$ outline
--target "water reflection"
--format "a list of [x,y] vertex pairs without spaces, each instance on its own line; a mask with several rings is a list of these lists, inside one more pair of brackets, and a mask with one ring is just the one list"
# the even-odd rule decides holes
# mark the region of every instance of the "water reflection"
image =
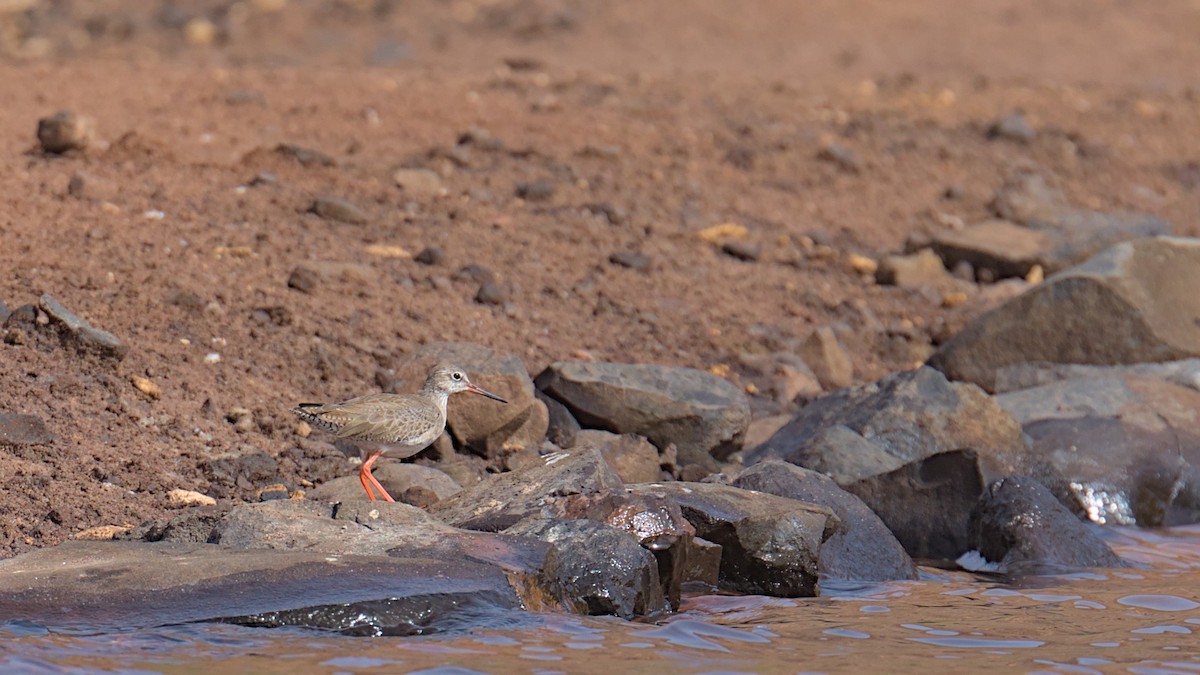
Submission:
[[1049,673],[1200,673],[1200,659],[1194,646],[1200,628],[1200,526],[1159,531],[1118,531],[1109,538],[1118,552],[1147,566],[1131,574],[1108,572],[1073,574],[1006,585],[997,579],[941,570],[923,570],[920,581],[877,584],[826,584],[823,598],[792,600],[747,596],[699,596],[688,598],[679,613],[655,624],[565,615],[512,613],[435,637],[351,638],[298,629],[258,629],[229,625],[195,624],[125,632],[53,631],[21,620],[0,624],[0,672],[59,673],[63,672],[176,673],[225,669],[238,672],[419,673],[450,675],[484,672],[558,673],[613,671],[728,672],[866,671],[913,672],[986,668]]

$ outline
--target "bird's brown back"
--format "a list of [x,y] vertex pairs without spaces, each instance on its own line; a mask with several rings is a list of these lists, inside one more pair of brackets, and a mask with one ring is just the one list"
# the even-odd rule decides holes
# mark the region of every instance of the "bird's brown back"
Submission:
[[379,393],[360,397],[339,403],[321,405],[315,404],[302,404],[293,410],[296,415],[317,427],[334,434],[339,438],[406,445],[429,444],[442,433],[445,423],[444,417],[435,402],[426,396],[415,394],[395,394]]

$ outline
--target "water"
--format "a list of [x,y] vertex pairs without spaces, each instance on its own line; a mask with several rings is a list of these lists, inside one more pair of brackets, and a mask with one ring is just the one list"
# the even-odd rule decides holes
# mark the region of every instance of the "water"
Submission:
[[695,596],[687,599],[681,612],[656,623],[627,622],[615,619],[515,612],[482,618],[483,626],[426,637],[353,638],[301,630],[259,629],[225,625],[192,624],[126,632],[53,631],[14,621],[0,627],[0,672],[208,673],[213,671],[271,673],[528,673],[653,672],[706,673],[911,672],[983,671],[1070,673],[1200,674],[1200,525],[1156,531],[1114,530],[1112,544],[1119,554],[1146,566],[1140,569],[1099,570],[1007,584],[961,573],[924,569],[921,581],[826,586],[827,597],[793,600],[748,596]]

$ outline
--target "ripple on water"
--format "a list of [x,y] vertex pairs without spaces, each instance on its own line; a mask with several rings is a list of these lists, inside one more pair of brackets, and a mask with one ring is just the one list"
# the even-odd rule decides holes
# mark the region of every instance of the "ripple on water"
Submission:
[[1200,603],[1184,598],[1171,595],[1143,594],[1125,596],[1118,599],[1117,602],[1123,605],[1165,612],[1171,612],[1188,611],[1200,608]]
[[706,638],[719,638],[734,641],[756,643],[768,643],[769,639],[751,632],[691,619],[684,619],[671,622],[659,627],[640,631],[638,637],[661,639],[673,645],[708,650],[728,652],[729,648]]

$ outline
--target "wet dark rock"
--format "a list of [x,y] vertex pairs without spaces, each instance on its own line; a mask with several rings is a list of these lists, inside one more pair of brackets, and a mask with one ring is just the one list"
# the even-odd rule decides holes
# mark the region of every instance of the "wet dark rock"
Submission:
[[573,603],[575,611],[593,615],[613,615],[628,619],[661,613],[670,609],[659,582],[657,561],[651,553],[627,533],[609,525],[589,520],[552,520],[530,519],[507,529],[506,534],[537,538],[556,548],[557,578],[562,595]]
[[654,365],[603,363],[555,362],[536,378],[539,389],[564,404],[581,424],[618,433],[635,433],[645,437],[662,450],[670,443],[678,448],[680,466],[695,463],[715,468],[711,458],[723,459],[739,449],[750,420],[749,401],[742,390],[726,380],[701,370]]
[[49,317],[51,325],[56,327],[64,342],[84,353],[93,353],[102,357],[120,361],[126,356],[129,350],[128,345],[111,333],[92,327],[88,322],[71,312],[50,295],[42,295],[37,306]]
[[[1196,370],[1174,369],[1178,383],[1155,375],[1150,364],[1128,368],[1090,368],[1077,377],[998,395],[995,400],[1021,423],[1035,453],[1050,463],[1066,485],[1065,493],[1058,496],[1078,514],[1100,524],[1140,525],[1150,527],[1200,522],[1200,423],[1194,413],[1200,409],[1200,392],[1196,388]],[[1169,375],[1172,370],[1163,366],[1158,372]]]
[[495,281],[487,281],[480,286],[475,297],[475,301],[481,304],[497,306],[503,305],[510,300],[511,294],[507,287]]
[[311,293],[316,287],[320,278],[317,272],[310,267],[298,266],[292,270],[287,281],[288,287],[305,293]]
[[841,345],[832,329],[826,325],[815,329],[798,348],[798,355],[809,367],[825,390],[834,390],[849,386],[854,382],[854,365],[849,355]]
[[685,555],[686,564],[684,568],[682,579],[683,583],[698,583],[706,586],[705,590],[718,588],[719,583],[722,551],[724,547],[699,537],[694,537]]
[[369,219],[366,213],[358,206],[347,200],[329,196],[318,196],[313,203],[309,210],[323,219],[358,225],[367,223]]
[[674,482],[670,483],[630,486],[626,490],[632,494],[667,497],[678,503],[684,516],[694,527],[697,536],[722,547],[719,584],[725,590],[785,597],[803,597],[817,595],[819,551],[824,541],[840,528],[839,520],[831,511],[811,504],[717,484]]
[[646,254],[636,251],[619,251],[612,253],[609,257],[609,262],[615,265],[635,270],[642,271],[649,269],[652,264],[652,258]]
[[765,461],[748,468],[732,481],[734,487],[762,492],[823,506],[833,511],[842,523],[842,528],[830,536],[820,548],[819,570],[823,578],[876,581],[917,578],[915,566],[903,547],[879,517],[859,498],[844,490],[826,475],[779,461]]
[[932,248],[946,267],[953,268],[965,263],[970,265],[973,270],[989,270],[994,280],[1015,277],[1025,278],[1035,265],[1053,265],[1047,254],[1052,245],[1051,238],[1048,233],[1001,220],[992,220],[969,226],[960,230],[947,230],[936,233],[933,238]]
[[120,187],[116,182],[88,173],[78,171],[73,173],[68,183],[67,191],[70,196],[83,200],[108,201],[116,200],[120,193]]
[[989,139],[1001,139],[1025,143],[1032,141],[1036,136],[1036,132],[1029,123],[1024,114],[1020,112],[1012,112],[995,122],[988,130],[987,135]]
[[574,495],[586,495],[621,489],[622,481],[596,449],[587,449],[580,451],[557,453],[513,471],[494,475],[433,506],[429,512],[452,526],[492,532],[503,530],[526,518],[558,515],[563,507],[561,501]]
[[50,154],[60,154],[75,150],[85,150],[95,139],[95,123],[90,117],[78,115],[70,111],[62,111],[53,115],[39,120],[37,134],[42,150]]
[[507,405],[468,393],[451,398],[448,411],[447,429],[457,444],[488,458],[494,458],[514,448],[540,445],[545,436],[549,421],[545,406],[536,401],[532,383],[521,359],[515,355],[499,352],[472,343],[436,342],[420,347],[396,370],[396,380],[390,390],[394,392],[411,392],[419,390],[430,369],[437,363],[452,363],[464,369],[475,384],[507,400]]
[[540,179],[529,182],[518,184],[515,191],[516,196],[527,201],[534,202],[546,201],[552,197],[556,191],[555,185],[550,181],[543,179]]
[[335,160],[330,156],[318,151],[292,144],[281,144],[275,148],[275,152],[280,155],[294,160],[301,165],[307,168],[316,166],[327,167],[331,167],[336,165]]
[[1118,244],[1086,262],[1054,276],[971,323],[936,352],[928,363],[952,379],[970,381],[992,391],[998,369],[1030,361],[1091,364],[1113,364],[1175,360],[1200,355],[1200,334],[1193,321],[1200,316],[1200,264],[1200,239],[1157,237]]
[[730,241],[724,243],[721,248],[722,252],[736,259],[748,262],[758,261],[762,254],[762,247],[758,245],[743,241]]
[[52,443],[55,439],[54,434],[49,431],[40,417],[34,415],[0,412],[0,446],[41,445]]
[[877,382],[843,389],[812,402],[765,443],[744,453],[747,466],[766,459],[780,459],[831,476],[840,486],[862,499],[884,522],[913,558],[955,559],[967,550],[967,515],[987,484],[1010,473],[1030,456],[1019,424],[974,384],[948,382],[940,372],[924,366],[916,370],[888,375]]
[[221,621],[259,626],[302,626],[362,635],[431,633],[449,625],[461,625],[461,616],[521,607],[522,600],[500,566],[458,559],[348,555],[331,558],[328,553],[311,551],[247,551],[203,544],[85,541],[72,541],[0,562],[0,613],[47,627],[87,626],[95,630],[122,630],[205,621]]
[[560,448],[568,448],[572,446],[576,434],[581,430],[581,426],[568,409],[560,402],[551,398],[540,390],[535,390],[535,396],[547,407],[548,415],[548,427],[546,435],[546,439]]
[[1014,476],[1002,479],[990,485],[971,514],[970,543],[987,561],[1000,564],[1007,574],[1035,574],[1062,573],[1087,568],[1126,567],[1126,563],[1085,523],[1081,521],[1057,500],[1050,490],[1031,477]]
[[[384,462],[379,463],[373,473],[388,492],[405,503],[413,503],[400,497],[408,492],[413,491],[412,497],[424,502],[416,506],[428,506],[454,495],[462,490],[461,486],[449,476],[434,468],[410,463]],[[355,471],[355,475],[343,476],[323,484],[307,493],[307,497],[317,501],[338,502],[369,499]]]
[[431,266],[444,264],[446,257],[446,252],[440,247],[432,246],[424,249],[414,256],[414,260],[418,263]]
[[615,434],[601,430],[587,429],[576,433],[569,449],[593,448],[600,451],[605,460],[625,483],[641,483],[658,481],[660,477],[660,463],[658,450],[644,438],[635,434]]

